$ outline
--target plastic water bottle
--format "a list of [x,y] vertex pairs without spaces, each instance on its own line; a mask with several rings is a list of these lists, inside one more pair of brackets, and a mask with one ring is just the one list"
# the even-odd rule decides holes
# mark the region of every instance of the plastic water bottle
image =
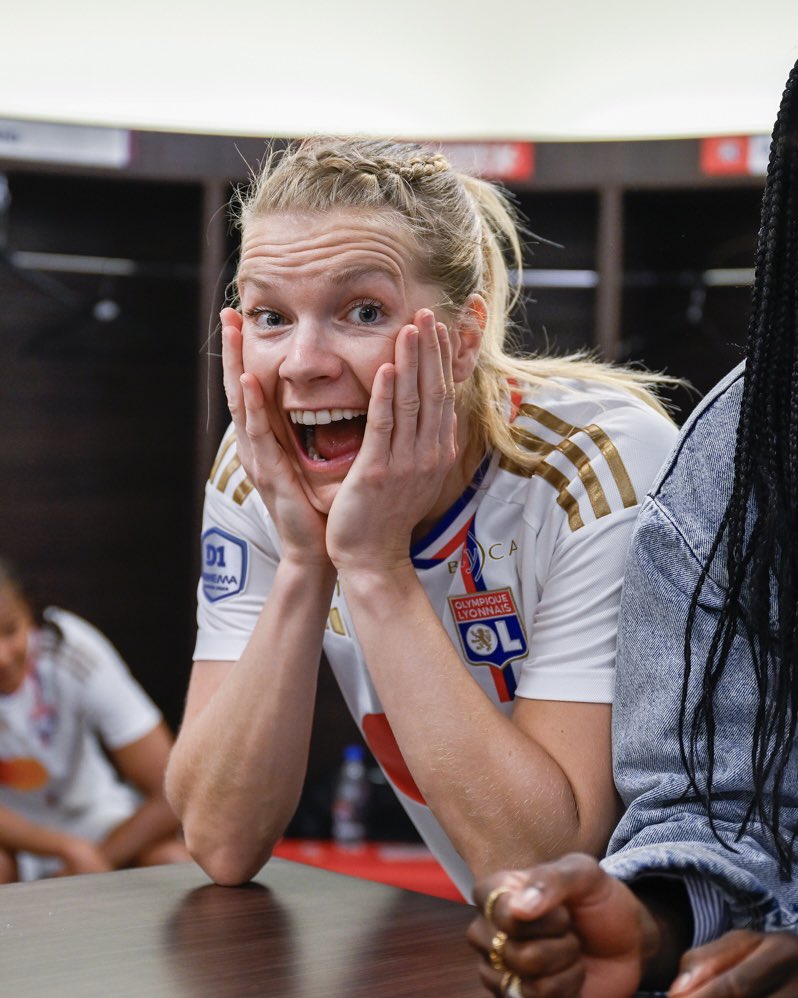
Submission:
[[369,794],[369,786],[365,762],[365,754],[362,746],[355,744],[345,747],[332,806],[332,835],[336,844],[351,848],[363,844],[366,838],[366,825],[365,820]]

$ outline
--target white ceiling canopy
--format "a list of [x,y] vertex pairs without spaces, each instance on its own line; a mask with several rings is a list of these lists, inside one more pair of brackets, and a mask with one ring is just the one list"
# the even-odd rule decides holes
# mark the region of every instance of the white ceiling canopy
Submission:
[[605,0],[547,0],[335,0],[245,0],[225,5],[209,0],[73,0],[6,0],[0,10],[0,118],[237,135],[292,136],[323,132],[448,139],[618,139],[770,132],[787,73],[798,58],[798,1],[782,0],[737,4],[724,0]]

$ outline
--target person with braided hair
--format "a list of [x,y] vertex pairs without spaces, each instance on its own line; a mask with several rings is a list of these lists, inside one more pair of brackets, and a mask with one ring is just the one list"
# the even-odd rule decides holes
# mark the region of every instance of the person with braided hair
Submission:
[[549,859],[575,848],[601,855],[618,816],[610,759],[610,716],[622,567],[638,506],[677,433],[649,388],[657,379],[579,359],[517,358],[506,351],[514,297],[509,267],[521,271],[521,244],[511,204],[498,186],[456,171],[441,154],[415,145],[380,141],[310,139],[270,158],[236,208],[242,239],[233,304],[221,312],[225,386],[232,418],[206,487],[196,649],[183,723],[167,771],[167,789],[193,855],[216,882],[235,885],[252,877],[267,860],[296,808],[305,773],[320,658],[323,650],[365,740],[418,831],[467,898],[477,876],[507,864]]
[[[641,510],[630,549],[622,601],[613,732],[615,782],[627,808],[602,863],[578,853],[528,870],[495,874],[477,886],[477,901],[492,897],[489,915],[471,925],[470,940],[480,953],[482,982],[494,993],[625,998],[642,985],[693,998],[766,995],[792,996],[798,993],[798,886],[795,880],[798,797],[798,367],[798,63],[788,78],[774,130],[762,207],[745,363],[729,374],[693,413]],[[502,974],[489,961],[497,929],[502,933]]]

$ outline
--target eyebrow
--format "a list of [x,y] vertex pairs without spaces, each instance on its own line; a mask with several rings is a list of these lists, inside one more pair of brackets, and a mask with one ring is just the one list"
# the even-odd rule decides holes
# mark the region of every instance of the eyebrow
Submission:
[[342,286],[373,277],[385,277],[396,283],[401,281],[400,275],[391,268],[373,265],[347,267],[339,271],[334,271],[327,276],[328,283],[335,286]]

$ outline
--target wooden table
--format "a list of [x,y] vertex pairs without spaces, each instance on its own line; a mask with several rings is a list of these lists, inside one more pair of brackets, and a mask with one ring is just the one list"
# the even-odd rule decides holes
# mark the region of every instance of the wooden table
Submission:
[[283,998],[366,998],[485,997],[476,977],[476,959],[463,938],[474,910],[464,905],[273,858],[251,885],[239,888],[217,887],[191,864],[0,886],[0,993],[15,998],[115,998],[122,995],[132,998],[237,998],[253,995]]

